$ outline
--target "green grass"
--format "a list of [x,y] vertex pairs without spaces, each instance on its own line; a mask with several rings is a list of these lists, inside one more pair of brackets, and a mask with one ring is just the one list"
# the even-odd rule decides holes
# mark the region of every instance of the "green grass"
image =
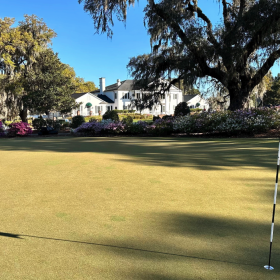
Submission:
[[275,229],[272,258],[273,271],[267,271],[262,267],[268,263],[269,241],[278,145],[277,139],[201,139],[165,138],[85,138],[57,137],[53,138],[30,138],[0,139],[1,193],[0,280],[29,279],[56,279],[116,279],[120,280],[133,279],[170,280],[193,279],[280,279],[280,212],[276,207]]

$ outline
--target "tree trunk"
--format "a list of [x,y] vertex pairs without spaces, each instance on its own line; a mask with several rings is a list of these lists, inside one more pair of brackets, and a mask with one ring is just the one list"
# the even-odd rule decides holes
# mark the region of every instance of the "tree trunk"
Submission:
[[240,89],[236,87],[233,87],[227,90],[229,90],[230,99],[230,103],[229,110],[234,111],[234,110],[245,109],[249,95],[249,91],[245,89],[242,88]]
[[27,110],[28,109],[24,108],[21,110],[20,111],[19,115],[22,121],[23,122],[27,122]]

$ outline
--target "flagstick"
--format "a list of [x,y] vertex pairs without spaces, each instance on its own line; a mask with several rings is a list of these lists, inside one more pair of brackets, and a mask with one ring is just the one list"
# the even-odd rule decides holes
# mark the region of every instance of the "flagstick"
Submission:
[[280,158],[280,140],[279,143],[278,155],[277,164],[276,181],[275,185],[274,200],[273,211],[272,218],[271,231],[270,244],[269,261],[268,265],[264,266],[267,270],[273,270],[274,268],[270,265],[271,263],[271,259],[272,243],[273,239],[274,223],[275,212],[276,204],[277,193],[278,181],[279,164]]

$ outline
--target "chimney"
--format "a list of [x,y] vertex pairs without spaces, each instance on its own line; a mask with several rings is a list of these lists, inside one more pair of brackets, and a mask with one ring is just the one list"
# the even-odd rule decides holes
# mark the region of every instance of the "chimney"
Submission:
[[121,84],[121,83],[120,79],[117,79],[117,86],[120,86]]
[[105,78],[103,77],[101,78],[99,78],[100,86],[100,94],[103,94],[105,90]]

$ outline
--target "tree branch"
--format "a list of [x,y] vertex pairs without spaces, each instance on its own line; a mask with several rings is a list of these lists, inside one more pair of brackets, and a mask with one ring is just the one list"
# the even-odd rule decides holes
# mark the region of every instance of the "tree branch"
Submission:
[[192,44],[192,43],[183,31],[179,25],[179,24],[173,21],[169,14],[162,10],[158,5],[159,4],[155,4],[153,0],[150,0],[150,4],[151,6],[159,17],[161,17],[164,21],[168,23],[175,33],[179,36],[182,41],[189,49],[193,54],[201,69],[204,75],[207,75],[217,79],[218,80],[222,82],[225,82],[226,77],[226,73],[221,70],[217,68],[211,68],[207,65],[206,60],[207,62],[205,55],[201,54],[200,48],[193,45]]
[[251,80],[250,83],[250,88],[252,89],[261,82],[263,78],[267,73],[269,70],[274,64],[276,60],[280,58],[280,49],[278,49],[278,50],[272,53],[263,65],[257,72]]
[[279,31],[277,30],[275,22],[276,22],[280,20],[280,13],[277,13],[275,10],[275,13],[266,20],[258,30],[252,37],[250,41],[248,43],[244,48],[243,57],[243,61],[246,62],[248,58],[257,48],[257,47],[261,45],[260,42],[265,35],[267,34],[271,34],[277,31]]
[[226,0],[222,0],[223,10],[223,16],[225,27],[227,26],[228,20],[228,10],[226,4],[227,6]]
[[186,9],[193,12],[197,12],[198,17],[200,18],[207,23],[207,33],[209,42],[211,42],[217,50],[220,49],[220,45],[218,43],[216,39],[213,35],[212,30],[212,24],[210,20],[202,11],[199,7],[196,7],[196,10],[194,6],[189,3],[188,5],[188,9]]
[[240,0],[240,7],[238,15],[239,18],[241,18],[245,7],[246,1],[244,0]]

